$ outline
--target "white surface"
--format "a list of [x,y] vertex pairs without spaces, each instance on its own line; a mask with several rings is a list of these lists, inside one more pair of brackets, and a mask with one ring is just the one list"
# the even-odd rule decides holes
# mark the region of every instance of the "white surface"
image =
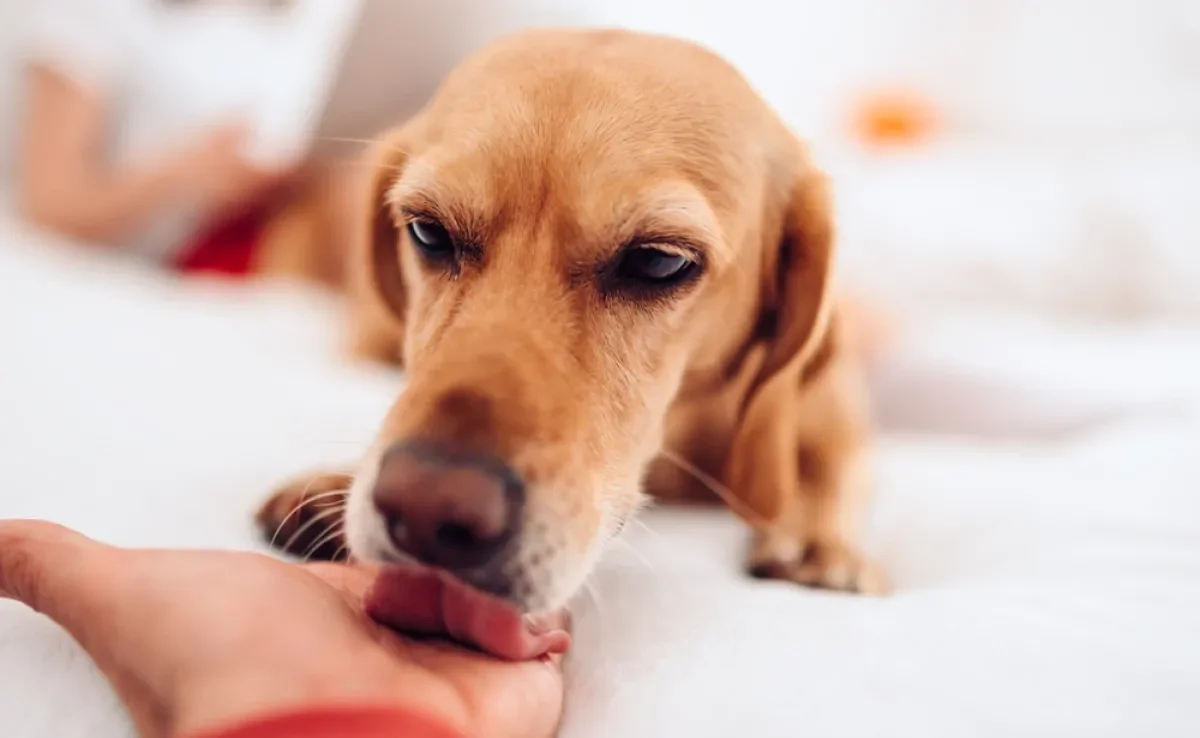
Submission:
[[[979,440],[893,435],[884,440],[870,547],[890,570],[899,591],[890,599],[866,600],[749,581],[738,573],[744,530],[722,512],[654,511],[615,548],[587,594],[580,598],[566,738],[865,736],[1151,736],[1189,738],[1200,732],[1200,479],[1199,424],[1200,330],[1166,326],[1074,328],[1013,313],[931,317],[898,366],[914,375],[936,371],[1019,390],[1063,417],[1083,419],[1124,407],[1115,420],[1064,440]],[[331,306],[311,295],[282,290],[232,290],[213,285],[186,285],[66,252],[0,221],[0,515],[57,519],[107,541],[133,545],[258,547],[249,514],[271,484],[301,468],[353,458],[400,384],[397,376],[338,364]],[[119,708],[80,650],[55,627],[10,603],[0,603],[0,724],[5,738],[118,738],[131,734]]]

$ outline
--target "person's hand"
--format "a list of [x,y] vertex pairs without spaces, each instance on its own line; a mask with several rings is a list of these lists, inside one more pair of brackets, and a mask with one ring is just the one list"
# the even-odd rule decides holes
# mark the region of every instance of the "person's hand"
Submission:
[[247,158],[246,152],[251,131],[246,125],[239,123],[227,123],[218,125],[204,131],[193,141],[183,147],[174,161],[173,173],[183,191],[209,211],[218,213],[243,207],[287,184],[296,172],[290,168],[264,168]]
[[167,736],[218,727],[237,720],[316,703],[365,701],[400,704],[420,709],[469,735],[532,738],[553,735],[561,715],[563,688],[559,659],[551,656],[522,662],[502,661],[449,643],[408,639],[376,624],[362,613],[363,596],[377,573],[367,568],[325,564],[301,567],[256,554],[235,552],[126,550],[104,545],[55,524],[32,521],[0,521],[0,596],[21,601],[58,622],[83,646],[115,687],[143,736]]

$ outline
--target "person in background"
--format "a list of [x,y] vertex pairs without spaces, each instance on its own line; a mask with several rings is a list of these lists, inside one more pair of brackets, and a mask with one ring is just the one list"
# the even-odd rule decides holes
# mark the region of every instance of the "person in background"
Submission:
[[264,234],[297,193],[305,174],[297,164],[262,163],[252,158],[253,121],[240,117],[254,101],[244,78],[251,77],[249,68],[237,69],[237,43],[244,50],[257,25],[281,19],[293,2],[276,0],[40,0],[30,4],[25,54],[26,99],[17,194],[23,215],[33,223],[77,241],[104,246],[172,269],[246,275],[261,267]]

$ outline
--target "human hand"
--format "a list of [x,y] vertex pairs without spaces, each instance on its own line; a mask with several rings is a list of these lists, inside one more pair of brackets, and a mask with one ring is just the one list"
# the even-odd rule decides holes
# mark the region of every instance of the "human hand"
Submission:
[[245,206],[287,183],[295,173],[295,167],[269,168],[255,163],[246,156],[251,129],[243,123],[233,122],[218,125],[204,131],[193,141],[181,149],[173,164],[173,173],[182,189],[209,211],[221,212]]
[[559,657],[550,655],[524,662],[504,661],[448,643],[406,638],[375,624],[363,611],[364,598],[379,572],[363,567],[326,564],[302,567],[253,553],[122,549],[101,544],[60,526],[39,521],[0,521],[0,598],[17,599],[59,623],[83,646],[112,684],[144,737],[166,737],[219,727],[239,720],[318,703],[341,702],[387,703],[415,707],[468,735],[532,738],[553,735],[562,712],[563,688]]

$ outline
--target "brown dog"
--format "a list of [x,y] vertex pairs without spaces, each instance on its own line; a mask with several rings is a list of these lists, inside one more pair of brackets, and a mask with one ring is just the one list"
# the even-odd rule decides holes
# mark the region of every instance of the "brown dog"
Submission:
[[[409,380],[355,474],[298,481],[270,501],[259,516],[264,529],[298,550],[332,537],[345,488],[344,532],[351,555],[369,561],[421,560],[529,613],[557,608],[578,590],[602,552],[650,493],[671,500],[721,495],[756,528],[752,573],[846,591],[882,593],[885,580],[859,550],[859,520],[871,484],[868,406],[844,322],[833,308],[834,231],[828,182],[811,164],[804,146],[735,70],[715,55],[684,40],[612,30],[527,32],[499,41],[460,65],[421,114],[381,141],[369,187],[368,231],[352,267],[355,346],[358,353],[402,362]],[[292,515],[300,502],[320,497],[319,504]],[[326,541],[325,555],[340,555],[338,541]]]

